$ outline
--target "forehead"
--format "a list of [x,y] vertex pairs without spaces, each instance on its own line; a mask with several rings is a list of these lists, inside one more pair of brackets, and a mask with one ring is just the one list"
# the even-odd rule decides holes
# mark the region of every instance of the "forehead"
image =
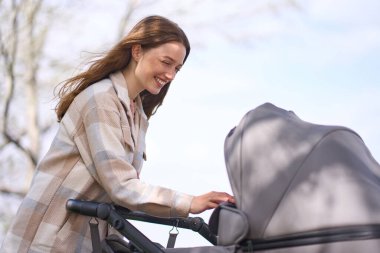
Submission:
[[175,61],[176,64],[182,65],[186,54],[186,49],[184,45],[182,43],[178,42],[168,42],[156,47],[151,49],[146,52],[159,57],[165,58],[165,57]]

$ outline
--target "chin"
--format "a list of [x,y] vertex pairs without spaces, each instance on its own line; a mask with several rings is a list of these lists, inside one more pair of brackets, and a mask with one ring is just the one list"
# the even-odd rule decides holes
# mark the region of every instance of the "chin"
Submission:
[[161,90],[148,90],[149,93],[153,95],[158,95],[159,94]]

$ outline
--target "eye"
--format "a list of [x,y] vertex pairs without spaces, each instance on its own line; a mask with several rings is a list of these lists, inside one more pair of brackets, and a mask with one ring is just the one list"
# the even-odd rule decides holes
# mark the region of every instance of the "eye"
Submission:
[[164,61],[166,60],[162,61],[163,64],[164,62],[164,64],[169,66],[170,65],[172,64],[168,61]]

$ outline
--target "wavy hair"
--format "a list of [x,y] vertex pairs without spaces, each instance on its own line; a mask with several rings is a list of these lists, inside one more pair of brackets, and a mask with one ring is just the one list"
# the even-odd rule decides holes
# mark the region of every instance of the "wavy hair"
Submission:
[[[143,49],[148,49],[157,47],[165,43],[174,41],[182,43],[185,47],[186,51],[184,62],[185,62],[190,52],[190,44],[186,35],[182,29],[175,23],[166,18],[159,16],[150,16],[143,19],[135,25],[127,35],[122,39],[110,50],[101,57],[91,62],[87,70],[75,76],[64,81],[57,94],[59,101],[55,109],[57,117],[60,122],[73,100],[79,93],[91,85],[103,79],[108,77],[111,73],[125,69],[129,63],[131,58],[131,49],[133,45],[140,44]],[[160,94],[154,95],[145,90],[140,93],[141,98],[144,111],[148,119],[153,115],[162,104],[170,86],[170,82],[161,89]]]

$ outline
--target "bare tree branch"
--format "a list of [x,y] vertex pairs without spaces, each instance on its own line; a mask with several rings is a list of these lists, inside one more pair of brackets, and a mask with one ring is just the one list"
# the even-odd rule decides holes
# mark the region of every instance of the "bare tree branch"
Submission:
[[132,0],[128,2],[125,14],[121,19],[119,25],[119,30],[117,40],[121,39],[124,35],[128,22],[133,14],[137,8],[140,1],[138,0]]
[[[27,174],[31,174],[38,161],[40,145],[40,133],[38,121],[37,80],[36,80],[39,67],[40,58],[46,37],[47,28],[43,29],[37,36],[35,31],[37,15],[40,11],[43,0],[33,1],[27,0],[19,1],[13,0],[9,10],[10,16],[9,28],[7,39],[0,30],[0,53],[5,66],[4,70],[5,80],[5,85],[4,108],[2,113],[3,119],[1,130],[2,135],[5,142],[0,147],[1,149],[12,143],[31,161],[32,165]],[[16,65],[21,63],[16,53],[20,51],[24,52],[26,69],[24,72],[26,81],[24,82],[26,95],[27,107],[28,122],[24,133],[13,134],[10,125],[10,121],[11,105],[14,100],[16,83]],[[20,35],[25,34],[25,40],[22,41],[26,47],[23,51],[20,48]],[[30,147],[25,146],[21,141],[26,136]],[[24,20],[24,25],[20,25],[19,20]],[[23,29],[25,33],[21,33]]]
[[33,162],[33,168],[36,164],[35,161],[37,161],[40,147],[40,136],[38,118],[37,84],[37,74],[39,67],[39,61],[41,49],[38,47],[42,44],[37,42],[37,37],[44,42],[45,38],[39,38],[39,34],[35,34],[35,30],[37,14],[42,4],[42,0],[38,1],[28,1],[26,8],[26,17],[27,23],[26,30],[27,34],[26,39],[26,65],[26,69],[25,73],[26,80],[25,84],[26,88],[25,90],[26,94],[27,106],[26,110],[28,126],[27,129],[27,135],[30,141],[30,146],[28,154]]
[[5,40],[3,40],[3,36],[1,28],[0,30],[0,54],[2,55],[1,59],[2,58],[4,62],[4,64],[6,67],[9,60],[9,55],[7,49],[6,51]]
[[[16,0],[12,0],[11,29],[11,36],[9,40],[9,46],[5,45],[5,41],[1,40],[1,53],[2,51],[5,66],[6,76],[6,88],[4,108],[3,115],[3,119],[2,133],[9,143],[15,139],[11,137],[8,129],[8,125],[10,108],[11,102],[14,96],[15,84],[15,76],[14,69],[17,50],[18,42],[18,16],[20,9],[20,5],[17,5]],[[19,142],[15,141],[16,146],[21,146]]]
[[37,164],[38,160],[37,159],[34,155],[32,151],[30,149],[26,148],[21,144],[20,140],[15,138],[8,134],[8,132],[5,132],[4,135],[5,138],[8,143],[13,143],[16,147],[22,151],[29,157],[33,164]]
[[0,192],[1,194],[10,195],[16,195],[23,198],[24,197],[25,197],[27,192],[26,188],[25,190],[18,190],[5,186],[1,185],[0,188]]

